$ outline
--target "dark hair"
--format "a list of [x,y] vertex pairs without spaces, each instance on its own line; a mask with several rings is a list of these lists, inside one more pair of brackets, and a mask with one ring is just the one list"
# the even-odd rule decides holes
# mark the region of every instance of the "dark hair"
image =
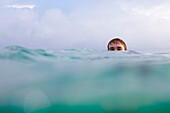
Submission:
[[107,46],[107,47],[109,51],[109,46],[112,42],[113,43],[117,41],[121,43],[124,47],[125,50],[127,50],[127,47],[124,41],[118,38],[115,38],[113,39],[109,42]]

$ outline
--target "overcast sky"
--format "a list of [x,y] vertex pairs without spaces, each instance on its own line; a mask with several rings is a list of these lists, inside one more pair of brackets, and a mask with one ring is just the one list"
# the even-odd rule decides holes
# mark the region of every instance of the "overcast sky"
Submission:
[[142,0],[144,1],[138,0],[0,0],[0,46],[1,48],[6,46],[15,45],[21,46],[29,48],[56,49],[81,48],[79,49],[88,48],[93,49],[106,50],[107,43],[114,37],[120,37],[127,43],[128,49],[138,51],[162,51],[166,50],[170,51],[170,2],[166,1],[158,0]]

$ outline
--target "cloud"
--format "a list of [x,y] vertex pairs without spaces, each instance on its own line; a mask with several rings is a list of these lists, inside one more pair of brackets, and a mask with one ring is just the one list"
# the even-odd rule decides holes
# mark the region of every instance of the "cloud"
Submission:
[[7,5],[4,7],[8,8],[12,8],[21,9],[31,9],[35,8],[35,5]]
[[[44,12],[40,14],[40,12],[36,10],[30,10],[27,7],[26,10],[15,10],[12,8],[0,9],[1,16],[0,21],[0,48],[9,45],[18,45],[30,48],[62,49],[71,48],[86,48],[99,49],[106,50],[106,46],[109,40],[113,38],[118,36],[123,38],[127,44],[129,49],[140,51],[157,50],[159,49],[170,48],[169,43],[170,31],[169,33],[170,25],[170,17],[169,15],[170,9],[167,4],[149,4],[146,8],[145,3],[134,2],[106,1],[102,1],[91,4],[87,4],[77,9],[73,10],[68,13],[63,12],[61,9],[56,8],[48,9]],[[20,7],[21,9],[24,7]]]
[[160,19],[169,19],[170,17],[170,8],[166,6],[158,5],[160,6],[156,6],[149,8],[145,9],[147,8],[134,8],[131,10],[135,13],[134,14],[138,15],[142,15],[149,16],[153,18]]

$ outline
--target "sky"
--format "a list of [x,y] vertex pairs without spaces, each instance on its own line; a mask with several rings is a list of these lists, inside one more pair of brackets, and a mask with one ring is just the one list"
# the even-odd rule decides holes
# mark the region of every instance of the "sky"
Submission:
[[118,37],[124,40],[127,45],[128,50],[142,51],[147,52],[157,52],[170,51],[170,7],[170,2],[167,0],[161,1],[163,0],[142,0],[144,1],[138,0],[4,0],[0,0],[0,48],[8,46],[15,45],[33,49],[54,49],[58,50],[63,49],[88,49],[107,50],[107,44],[112,38]]

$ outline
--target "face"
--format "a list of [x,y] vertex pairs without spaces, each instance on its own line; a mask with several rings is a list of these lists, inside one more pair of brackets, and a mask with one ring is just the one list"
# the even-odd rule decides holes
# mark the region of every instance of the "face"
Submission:
[[125,49],[123,45],[118,41],[117,41],[115,42],[114,42],[110,44],[109,45],[109,51],[124,51]]

